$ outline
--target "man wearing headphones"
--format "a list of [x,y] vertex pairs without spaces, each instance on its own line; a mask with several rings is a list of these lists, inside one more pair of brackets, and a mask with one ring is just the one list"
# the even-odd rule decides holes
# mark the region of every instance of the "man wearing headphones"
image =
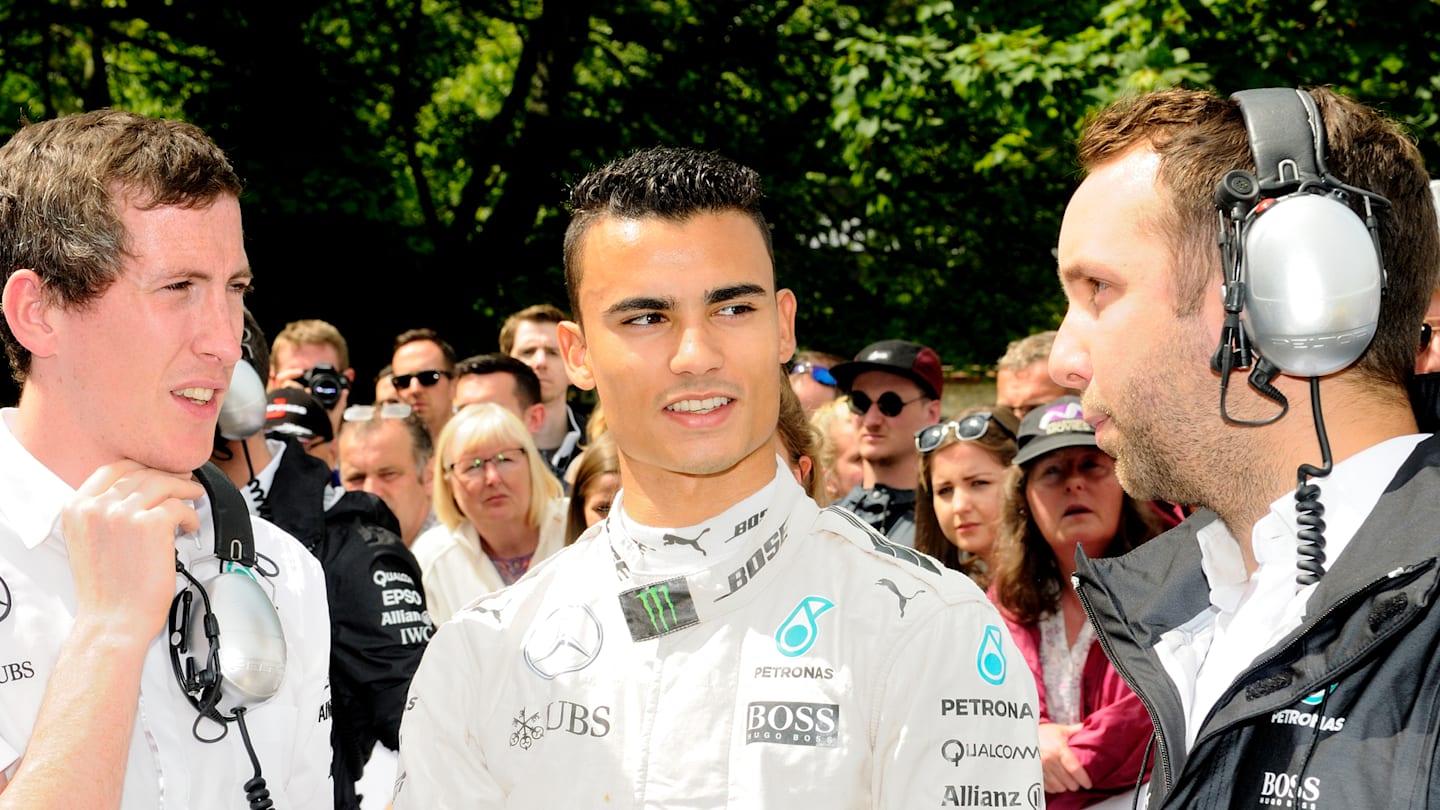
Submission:
[[251,524],[237,495],[211,467],[203,477],[214,497],[191,476],[210,456],[217,417],[240,352],[242,301],[252,278],[243,244],[238,177],[219,148],[194,126],[109,109],[24,126],[0,151],[0,271],[4,279],[1,335],[21,391],[19,407],[0,411],[0,807],[243,808],[254,806],[319,807],[330,805],[329,624],[321,566],[297,541],[262,520]]
[[1079,561],[1078,586],[1107,652],[1150,709],[1157,726],[1149,807],[1429,807],[1437,790],[1440,675],[1440,539],[1440,440],[1417,433],[1405,387],[1415,361],[1421,322],[1440,264],[1440,236],[1420,154],[1398,126],[1363,105],[1325,89],[1265,89],[1225,99],[1204,91],[1169,90],[1118,103],[1095,118],[1081,138],[1078,155],[1087,175],[1067,207],[1058,243],[1059,274],[1069,305],[1049,362],[1056,383],[1083,389],[1084,412],[1129,494],[1204,507],[1183,524],[1122,558]]

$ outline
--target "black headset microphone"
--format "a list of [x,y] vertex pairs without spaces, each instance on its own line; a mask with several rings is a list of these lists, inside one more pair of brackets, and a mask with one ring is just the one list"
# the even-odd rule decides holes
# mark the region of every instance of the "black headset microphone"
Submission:
[[[243,785],[251,810],[270,810],[273,806],[247,727],[245,713],[274,697],[283,682],[288,657],[278,611],[257,578],[274,576],[278,571],[266,571],[256,564],[263,559],[256,551],[247,503],[220,469],[208,463],[194,473],[208,495],[213,517],[216,569],[212,575],[193,575],[176,557],[176,569],[189,583],[172,601],[168,627],[172,669],[180,687],[198,713],[192,733],[203,742],[215,743],[227,736],[229,723],[236,723],[255,775]],[[264,425],[266,398],[263,384],[251,364],[243,361],[236,364],[216,430],[229,440],[241,440],[259,431]],[[207,719],[221,726],[218,736],[202,737],[199,725]]]
[[[1225,422],[1242,426],[1263,426],[1275,422],[1288,412],[1288,400],[1271,382],[1277,373],[1309,378],[1313,419],[1322,456],[1322,466],[1303,464],[1297,469],[1297,583],[1315,585],[1325,573],[1323,505],[1319,501],[1320,489],[1308,479],[1327,476],[1334,467],[1320,403],[1319,378],[1339,371],[1357,361],[1374,336],[1386,279],[1375,210],[1391,205],[1385,197],[1341,182],[1325,171],[1325,126],[1312,96],[1301,89],[1267,88],[1235,93],[1258,172],[1230,171],[1220,181],[1213,197],[1220,215],[1220,248],[1226,277],[1223,289],[1225,317],[1211,368],[1220,375],[1220,409]],[[1260,420],[1239,420],[1228,413],[1226,397],[1231,372],[1251,368],[1248,383],[1257,393],[1281,406],[1277,414]],[[1357,200],[1365,211],[1363,220],[1350,205]]]

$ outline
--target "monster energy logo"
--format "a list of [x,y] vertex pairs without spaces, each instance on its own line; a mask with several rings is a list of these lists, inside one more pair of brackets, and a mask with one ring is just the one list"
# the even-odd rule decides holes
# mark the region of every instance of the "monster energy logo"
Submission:
[[633,640],[640,641],[657,637],[699,622],[687,583],[683,576],[623,592],[620,596],[621,607]]
[[[637,596],[647,613],[652,628],[658,633],[668,631],[676,620],[675,608],[667,585],[661,584],[641,590]],[[668,606],[670,618],[667,622],[665,613]]]

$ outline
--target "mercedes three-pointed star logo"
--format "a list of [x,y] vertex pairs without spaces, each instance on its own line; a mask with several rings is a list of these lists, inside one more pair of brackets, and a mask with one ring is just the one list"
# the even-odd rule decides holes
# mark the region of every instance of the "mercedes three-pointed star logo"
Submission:
[[559,675],[580,670],[592,663],[599,654],[602,646],[603,634],[599,621],[587,605],[569,605],[556,610],[531,629],[523,643],[524,661],[533,673],[546,680],[551,680]]

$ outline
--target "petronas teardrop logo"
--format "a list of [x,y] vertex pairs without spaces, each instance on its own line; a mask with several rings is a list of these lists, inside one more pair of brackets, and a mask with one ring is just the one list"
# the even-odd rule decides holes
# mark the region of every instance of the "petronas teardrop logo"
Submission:
[[835,606],[830,600],[817,596],[804,597],[777,630],[775,636],[778,651],[788,657],[797,657],[809,650],[816,638],[818,631],[816,619]]
[[1007,666],[1003,645],[1003,637],[999,627],[995,625],[987,625],[984,629],[983,637],[977,655],[977,670],[983,680],[993,685],[1001,685],[1005,681]]

